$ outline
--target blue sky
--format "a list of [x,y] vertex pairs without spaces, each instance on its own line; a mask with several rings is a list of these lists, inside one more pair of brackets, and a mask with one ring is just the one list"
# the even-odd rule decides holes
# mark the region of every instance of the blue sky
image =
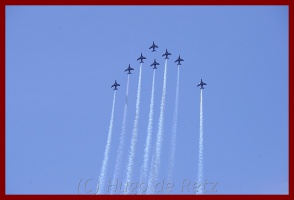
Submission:
[[[169,146],[175,95],[177,69],[174,61],[180,53],[185,62],[181,65],[179,107],[175,171],[175,187],[172,193],[191,194],[193,189],[182,191],[183,180],[191,180],[191,184],[197,180],[198,143],[199,137],[199,88],[196,87],[201,78],[208,84],[203,92],[204,130],[204,176],[209,183],[218,183],[213,194],[288,194],[288,6],[83,6],[6,6],[6,194],[92,194],[97,183],[106,143],[112,103],[113,91],[109,88],[115,79],[121,84],[118,91],[114,117],[113,138],[109,162],[108,175],[113,174],[116,150],[121,129],[127,77],[123,70],[130,64],[135,70],[130,78],[128,119],[126,145],[129,146],[134,118],[139,67],[137,60],[141,52],[147,59],[143,65],[142,78],[142,88],[138,138],[134,169],[134,179],[138,179],[143,156],[143,151],[147,130],[152,78],[151,64],[155,57],[160,64],[156,72],[153,138],[157,132],[160,102],[162,92],[164,61],[162,55],[166,48],[172,53],[167,68],[167,83],[162,160],[160,171],[161,180],[167,176]],[[148,49],[153,40],[159,47],[155,53]]]

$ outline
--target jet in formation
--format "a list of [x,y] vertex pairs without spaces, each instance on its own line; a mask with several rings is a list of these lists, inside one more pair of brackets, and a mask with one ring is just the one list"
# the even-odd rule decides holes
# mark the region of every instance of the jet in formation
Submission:
[[144,63],[143,60],[144,59],[145,59],[147,58],[143,56],[141,52],[141,56],[136,60],[140,60],[140,63]]
[[166,56],[165,59],[169,59],[168,56],[172,54],[168,52],[166,48],[166,52],[162,55],[163,56],[161,57]]
[[200,86],[201,86],[200,89],[204,89],[203,85],[208,85],[202,81],[202,78],[201,81],[197,86],[197,87]]
[[152,52],[156,51],[155,48],[158,48],[157,44],[156,46],[153,40],[153,43],[151,47],[148,48],[153,50],[152,51]]
[[125,69],[125,72],[128,71],[127,75],[128,74],[132,74],[131,71],[131,70],[135,70],[134,69],[130,67],[130,63],[127,69]]
[[153,66],[153,69],[157,69],[156,65],[161,65],[155,61],[157,60],[155,58],[154,61],[150,66]]
[[121,85],[117,83],[115,79],[115,83],[111,86],[111,88],[114,87],[114,90],[118,90],[117,87]]
[[184,60],[180,58],[180,54],[178,58],[175,62],[178,62],[177,65],[181,65],[181,63],[179,62],[183,61],[184,61]]

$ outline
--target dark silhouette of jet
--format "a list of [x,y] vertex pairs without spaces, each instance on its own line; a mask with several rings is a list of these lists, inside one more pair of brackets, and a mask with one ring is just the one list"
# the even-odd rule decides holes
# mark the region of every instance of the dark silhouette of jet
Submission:
[[201,81],[197,86],[197,87],[200,86],[201,86],[200,89],[204,89],[203,85],[208,85],[202,81],[202,78]]
[[184,61],[184,60],[180,58],[180,54],[178,58],[175,62],[178,62],[177,65],[181,65],[181,63],[179,62],[183,61]]
[[115,79],[115,83],[111,86],[111,88],[114,87],[114,90],[118,90],[117,87],[121,85],[117,83]]
[[141,56],[136,60],[141,60],[140,63],[144,63],[143,60],[144,59],[146,59],[142,54],[141,52]]
[[166,56],[165,59],[169,59],[168,56],[172,54],[168,52],[166,48],[166,52],[162,55],[163,56],[161,57]]
[[152,51],[152,52],[156,51],[155,48],[158,48],[157,44],[156,46],[153,40],[153,43],[151,47],[148,48],[153,50]]
[[156,65],[161,65],[155,61],[157,60],[155,58],[154,61],[150,66],[154,66],[153,69],[157,69]]
[[130,63],[127,69],[125,69],[125,72],[128,71],[127,75],[128,74],[132,74],[131,71],[131,70],[135,70],[134,69],[130,67]]

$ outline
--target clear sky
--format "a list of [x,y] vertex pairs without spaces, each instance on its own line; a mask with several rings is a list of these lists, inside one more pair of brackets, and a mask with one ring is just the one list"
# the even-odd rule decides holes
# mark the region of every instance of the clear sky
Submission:
[[[172,193],[185,194],[192,194],[192,185],[197,179],[198,144],[199,140],[199,104],[200,92],[197,84],[201,78],[208,84],[203,92],[204,136],[204,176],[207,182],[217,184],[213,191],[207,194],[288,194],[288,6],[91,6],[6,6],[6,194],[93,194],[98,180],[107,138],[113,95],[113,91],[110,87],[116,79],[121,85],[118,90],[114,117],[113,138],[109,160],[108,177],[113,173],[123,114],[127,76],[123,71],[130,63],[134,70],[130,80],[126,146],[129,148],[135,110],[139,65],[137,59],[141,52],[147,57],[142,70],[142,89],[138,137],[134,169],[134,179],[138,179],[143,157],[143,150],[146,138],[152,78],[152,70],[150,65],[155,57],[160,64],[156,72],[153,139],[157,131],[163,80],[164,60],[161,56],[167,48],[171,54],[167,68],[167,83],[162,160],[160,170],[161,180],[167,176],[169,146],[175,95],[177,68],[174,62],[179,54],[184,59],[180,71],[179,107],[175,170],[174,175],[176,180]],[[148,49],[153,40],[159,47],[155,53]],[[183,181],[191,181],[189,188],[182,189]],[[124,156],[124,166],[127,160]]]

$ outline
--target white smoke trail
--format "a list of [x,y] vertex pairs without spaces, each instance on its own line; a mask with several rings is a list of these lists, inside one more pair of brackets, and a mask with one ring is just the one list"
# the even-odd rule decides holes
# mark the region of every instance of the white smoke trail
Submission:
[[177,125],[178,113],[179,89],[179,80],[180,68],[178,64],[177,80],[176,91],[174,110],[173,117],[172,133],[171,138],[170,161],[169,159],[168,181],[173,182],[173,174],[175,159],[176,140]]
[[114,112],[116,96],[116,89],[114,92],[112,108],[111,116],[107,141],[104,153],[104,158],[102,164],[101,170],[99,178],[99,181],[97,187],[97,193],[101,194],[103,191],[105,179],[106,172],[109,158],[110,147],[111,145],[112,133],[114,117]]
[[154,183],[157,181],[159,172],[160,162],[161,151],[162,147],[163,135],[163,130],[164,112],[165,104],[166,88],[166,84],[167,64],[167,58],[165,61],[164,77],[163,82],[163,86],[161,102],[160,113],[158,127],[157,140],[156,138],[155,150],[154,159],[152,159],[151,169],[150,174],[148,185],[148,187],[152,187],[153,188]]
[[113,185],[115,185],[115,183],[119,175],[121,165],[122,161],[122,159],[124,148],[125,141],[126,129],[127,112],[128,108],[128,99],[129,81],[129,74],[127,80],[126,96],[124,108],[124,112],[123,116],[122,127],[121,134],[119,139],[119,143],[116,156],[115,168],[113,178]]
[[150,156],[150,150],[152,138],[153,122],[153,118],[154,100],[155,80],[155,70],[156,72],[155,68],[153,71],[153,75],[152,86],[151,95],[150,106],[148,123],[147,132],[146,145],[145,143],[144,155],[143,164],[141,170],[140,184],[141,183],[145,183],[145,182],[147,178],[148,165]]
[[[198,183],[203,184],[203,102],[202,89],[200,89],[200,127],[199,144],[199,148],[198,165]],[[202,194],[203,192],[202,187],[200,187],[199,193]]]
[[130,184],[132,177],[133,167],[134,163],[135,151],[137,139],[138,128],[138,124],[140,103],[141,85],[141,84],[142,64],[141,62],[140,67],[139,77],[137,93],[136,108],[134,123],[132,135],[131,142],[130,150],[127,164],[126,175],[126,184]]

